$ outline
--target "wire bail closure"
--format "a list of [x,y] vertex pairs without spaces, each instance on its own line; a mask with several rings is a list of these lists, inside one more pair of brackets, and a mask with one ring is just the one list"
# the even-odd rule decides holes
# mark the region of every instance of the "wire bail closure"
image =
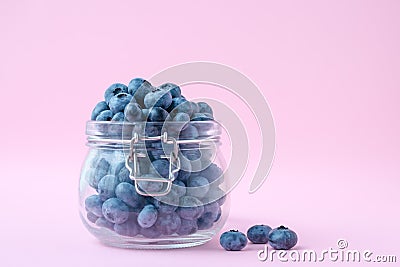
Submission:
[[[162,196],[167,195],[170,191],[172,187],[172,183],[175,179],[175,175],[180,169],[180,160],[178,156],[179,148],[176,139],[168,136],[167,132],[165,132],[159,136],[150,137],[146,136],[140,137],[138,133],[135,132],[130,142],[130,149],[128,157],[126,157],[125,166],[130,172],[130,179],[134,181],[135,185],[136,192],[141,195],[146,196]],[[158,177],[140,177],[140,171],[138,161],[138,157],[147,157],[139,154],[136,150],[135,144],[136,144],[140,141],[155,141],[159,140],[164,143],[173,145],[173,149],[169,156],[166,156],[170,163],[169,166],[169,173],[168,178]],[[141,181],[157,182],[167,184],[166,188],[164,190],[155,192],[150,192],[144,191],[137,183]],[[133,164],[133,168],[131,167],[130,162],[134,163]]]

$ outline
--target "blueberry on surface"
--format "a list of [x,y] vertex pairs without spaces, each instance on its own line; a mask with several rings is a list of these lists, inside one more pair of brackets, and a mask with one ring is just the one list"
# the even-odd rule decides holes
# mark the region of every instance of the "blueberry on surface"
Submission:
[[85,199],[85,209],[89,212],[93,214],[98,217],[102,217],[102,206],[103,202],[100,197],[101,196],[95,195],[91,195]]
[[197,219],[201,217],[204,211],[204,207],[202,202],[198,199],[192,196],[184,196],[180,198],[180,206],[177,210],[178,215],[182,218],[184,219],[191,220]]
[[269,243],[274,249],[281,250],[286,250],[290,249],[295,246],[298,240],[296,233],[288,228],[284,226],[279,227],[271,230],[268,235]]
[[126,119],[130,122],[141,121],[142,119],[142,110],[139,104],[138,103],[130,102],[125,106],[124,113]]
[[206,196],[209,190],[209,183],[207,179],[201,176],[191,176],[188,181],[187,184],[187,195],[196,197],[197,198],[202,198]]
[[115,190],[117,186],[119,183],[119,181],[117,177],[113,175],[106,175],[99,181],[97,189],[100,198],[104,201],[107,199],[114,197],[115,197]]
[[255,225],[251,227],[250,227],[247,232],[247,237],[252,243],[257,244],[264,244],[268,243],[268,235],[272,228],[267,225]]
[[160,107],[154,107],[150,109],[149,112],[147,119],[148,121],[153,122],[164,122],[168,115],[168,112],[162,108]]
[[128,220],[130,212],[129,211],[129,207],[121,200],[117,198],[111,198],[106,200],[103,204],[102,209],[103,216],[110,222],[114,223],[119,224],[123,223]]
[[120,182],[122,183],[118,184],[115,190],[115,193],[118,199],[122,200],[124,203],[131,207],[135,209],[140,209],[143,207],[144,203],[144,197],[138,194],[136,190],[135,186],[130,183],[124,182]]
[[165,235],[170,235],[174,234],[178,230],[181,225],[181,218],[174,212],[170,213],[167,213],[159,214],[158,218],[155,224],[156,229],[162,234]]
[[98,116],[96,117],[96,121],[111,121],[113,116],[113,112],[110,110],[105,110],[101,112],[100,112]]
[[137,218],[137,221],[139,225],[143,228],[148,228],[154,225],[157,220],[158,214],[157,210],[153,205],[149,204],[148,204],[141,210]]
[[96,120],[97,117],[102,111],[109,110],[109,108],[106,102],[104,101],[100,101],[102,102],[97,103],[95,107],[92,112],[91,116],[91,120]]
[[177,234],[180,235],[187,235],[192,234],[196,232],[197,232],[198,228],[197,221],[195,220],[191,220],[181,219],[181,223],[180,227],[177,231]]
[[109,106],[111,111],[115,114],[119,112],[123,112],[127,104],[131,102],[132,96],[126,93],[119,93],[111,98],[109,102]]
[[114,122],[123,121],[125,120],[124,114],[123,112],[119,112],[117,113],[112,117],[111,121],[116,121]]
[[108,89],[107,88],[104,94],[105,102],[108,104],[111,98],[116,95],[120,93],[128,93],[128,88],[126,85],[119,83],[114,83],[116,84],[112,84]]
[[158,89],[148,93],[145,97],[144,100],[144,104],[146,108],[160,107],[164,109],[166,109],[171,105],[172,101],[172,97],[170,92]]
[[212,115],[213,113],[213,111],[211,107],[205,102],[198,102],[197,105],[199,109],[199,113],[207,113]]
[[137,222],[137,215],[133,213],[131,213],[127,221],[121,224],[115,224],[114,226],[114,230],[117,234],[130,237],[133,237],[139,234],[140,230],[140,227]]
[[181,89],[178,85],[171,83],[165,83],[158,87],[163,90],[169,91],[172,97],[172,98],[176,98],[181,96]]
[[242,233],[236,230],[231,230],[227,232],[224,232],[220,237],[220,244],[225,250],[230,251],[239,251],[243,249],[247,244],[247,240],[246,236]]

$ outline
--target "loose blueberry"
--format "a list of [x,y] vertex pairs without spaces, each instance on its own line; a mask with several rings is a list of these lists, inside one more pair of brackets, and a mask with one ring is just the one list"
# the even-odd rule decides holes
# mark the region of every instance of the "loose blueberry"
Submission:
[[144,197],[138,194],[134,185],[131,184],[126,182],[122,182],[116,186],[115,192],[116,196],[126,204],[135,209],[140,209],[143,207],[144,203]]
[[177,231],[177,234],[180,235],[189,235],[194,233],[197,232],[198,229],[197,222],[196,220],[191,220],[181,219],[181,223],[180,227]]
[[149,204],[150,205],[146,205],[140,212],[137,219],[139,225],[143,228],[148,228],[154,225],[157,220],[158,214],[157,210],[153,205]]
[[123,112],[119,112],[117,113],[112,117],[111,121],[116,121],[114,122],[123,121],[125,120],[124,114]]
[[109,108],[106,102],[104,101],[100,101],[102,102],[97,103],[95,107],[92,112],[91,116],[91,120],[96,120],[97,117],[102,111],[109,110]]
[[119,112],[123,112],[127,104],[131,102],[132,96],[126,93],[119,93],[111,98],[109,102],[109,106],[111,111],[115,114]]
[[151,92],[146,95],[144,99],[144,104],[146,108],[160,107],[164,109],[166,109],[171,105],[172,101],[172,97],[170,92],[158,89]]
[[139,104],[131,102],[125,106],[124,112],[125,118],[126,116],[127,121],[132,122],[141,121],[142,119],[142,110]]
[[137,215],[133,213],[131,213],[127,221],[121,224],[115,224],[114,226],[114,230],[117,234],[130,237],[133,237],[139,234],[140,230],[140,227],[137,222]]
[[293,231],[284,226],[280,226],[280,227],[274,229],[270,231],[268,236],[269,242],[269,243],[274,249],[281,250],[286,250],[290,249],[295,246],[298,240],[296,233]]
[[117,83],[113,84],[106,90],[104,95],[105,101],[108,104],[110,100],[113,96],[115,96],[120,93],[128,93],[128,87],[125,85],[120,83]]
[[202,202],[196,198],[191,196],[184,196],[180,198],[180,206],[177,210],[178,215],[183,219],[192,220],[200,218],[204,211],[204,207]]
[[119,181],[117,177],[113,175],[106,175],[99,181],[97,190],[99,194],[99,197],[104,201],[107,199],[114,197],[115,197],[115,190],[117,186],[119,183]]
[[164,213],[159,215],[157,220],[155,224],[156,229],[162,234],[165,235],[170,235],[174,234],[178,230],[181,225],[181,218],[174,212],[170,213]]
[[212,115],[213,114],[213,110],[212,109],[207,103],[203,102],[198,102],[197,105],[199,109],[199,113],[207,113]]
[[197,198],[202,198],[206,196],[209,190],[209,183],[207,179],[201,176],[191,176],[187,184],[187,195],[196,197]]
[[119,224],[123,223],[128,220],[129,216],[129,207],[123,202],[120,199],[116,198],[111,198],[106,200],[103,204],[102,209],[103,216],[109,221],[113,223]]
[[264,244],[268,243],[268,235],[272,228],[266,225],[255,225],[251,227],[250,227],[247,232],[247,237],[252,243],[257,244]]
[[105,110],[101,112],[100,112],[98,116],[96,117],[96,121],[111,121],[113,116],[113,112],[110,110]]
[[85,206],[86,210],[92,213],[98,217],[102,217],[102,208],[103,202],[100,197],[101,196],[95,195],[91,195],[85,199]]
[[247,244],[247,240],[246,236],[242,233],[237,231],[238,230],[231,230],[227,232],[224,232],[220,237],[220,244],[225,250],[230,251],[239,251],[243,249]]
[[169,91],[171,94],[172,98],[176,98],[181,96],[181,90],[179,86],[175,84],[171,83],[164,83],[166,84],[162,84],[159,88],[163,90]]
[[147,120],[151,122],[164,122],[168,115],[168,112],[162,108],[160,107],[154,107],[150,109]]

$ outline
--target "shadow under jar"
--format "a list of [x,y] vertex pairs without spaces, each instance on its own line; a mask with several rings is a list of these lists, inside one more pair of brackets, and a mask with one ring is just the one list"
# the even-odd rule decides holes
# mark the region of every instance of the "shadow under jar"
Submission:
[[172,122],[157,123],[151,122],[130,123],[126,122],[110,122],[88,121],[86,129],[88,144],[90,149],[82,168],[79,187],[80,216],[86,228],[102,242],[107,245],[126,248],[149,249],[160,249],[189,247],[203,244],[210,240],[223,227],[229,212],[229,198],[226,192],[229,187],[229,180],[224,172],[226,165],[219,150],[222,127],[216,121],[203,121],[186,123]]

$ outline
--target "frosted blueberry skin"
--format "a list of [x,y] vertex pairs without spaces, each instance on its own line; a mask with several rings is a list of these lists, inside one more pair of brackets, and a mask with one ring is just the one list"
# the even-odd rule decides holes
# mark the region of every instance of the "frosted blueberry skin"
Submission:
[[135,213],[131,213],[127,221],[121,224],[115,224],[114,226],[114,230],[117,234],[130,237],[133,237],[139,234],[140,232],[140,227],[137,222],[137,216]]
[[142,119],[142,110],[139,104],[134,102],[131,102],[127,104],[124,109],[124,114],[126,118],[127,121],[132,122],[141,121]]
[[101,196],[95,195],[91,195],[85,199],[85,208],[88,212],[93,214],[98,217],[102,217],[103,216],[102,212],[102,208],[103,202],[100,197]]
[[212,183],[222,178],[223,173],[222,169],[217,166],[216,164],[212,163],[209,166],[200,172],[200,175],[206,178],[210,182],[208,183]]
[[127,104],[131,102],[132,96],[126,93],[119,93],[111,98],[109,102],[109,107],[111,111],[115,114],[119,112],[123,112]]
[[133,96],[138,104],[139,104],[141,108],[145,108],[144,101],[145,96],[152,91],[153,91],[154,87],[147,81],[144,81],[136,90],[136,91],[132,93]]
[[238,230],[231,230],[227,232],[224,232],[220,237],[220,244],[225,250],[230,251],[239,251],[243,249],[247,244],[247,240],[246,236],[242,233],[237,231]]
[[119,183],[119,181],[117,177],[113,175],[106,175],[99,181],[97,189],[99,196],[103,201],[107,200],[109,198],[115,197],[115,190],[117,186]]
[[135,78],[131,80],[128,85],[128,93],[132,95],[134,95],[137,91],[140,86],[147,81],[142,78]]
[[181,219],[181,223],[180,227],[177,231],[177,234],[180,235],[189,235],[194,233],[197,232],[198,229],[197,222],[196,220],[191,220]]
[[111,198],[106,200],[103,204],[102,209],[103,216],[110,222],[114,223],[119,224],[123,223],[128,220],[129,216],[129,207],[121,200],[117,198]]
[[268,235],[272,228],[270,226],[266,225],[255,225],[251,227],[250,227],[247,232],[247,237],[252,243],[257,244],[264,244],[268,243]]
[[209,121],[213,120],[213,118],[211,114],[205,113],[196,113],[192,115],[191,120],[192,121]]
[[181,96],[181,89],[178,85],[171,83],[164,83],[166,84],[162,84],[159,88],[166,91],[169,91],[172,97],[172,98],[176,98]]
[[110,110],[105,110],[101,112],[100,112],[98,116],[96,117],[96,121],[111,121],[113,117],[113,112]]
[[160,107],[154,107],[150,109],[149,110],[148,116],[147,120],[151,122],[164,122],[168,116],[168,112],[162,108]]
[[165,235],[171,235],[175,233],[180,228],[181,224],[181,218],[174,212],[170,213],[164,213],[159,215],[157,220],[155,224],[156,229],[162,234]]
[[130,183],[124,182],[122,182],[116,186],[115,193],[118,199],[122,200],[124,203],[131,207],[135,210],[137,210],[141,209],[144,205],[144,197],[138,194],[136,190],[135,186]]
[[137,219],[138,224],[143,228],[148,228],[152,226],[156,223],[158,216],[158,214],[157,210],[153,205],[149,204],[148,203],[139,213]]
[[189,101],[182,97],[176,97],[178,98],[173,98],[172,101],[171,105],[167,108],[167,111],[172,113],[173,114],[181,113],[185,113],[189,115],[190,117],[193,113],[193,109],[190,101]]
[[117,122],[124,121],[125,119],[124,113],[123,112],[119,112],[115,114],[114,115],[111,120],[112,121]]
[[104,101],[100,101],[102,102],[97,103],[95,107],[92,112],[91,116],[91,120],[96,120],[97,117],[102,111],[109,110],[109,108],[106,102]]
[[107,88],[104,94],[105,102],[108,104],[111,98],[116,95],[120,93],[128,93],[128,88],[126,85],[119,83],[114,83],[116,84],[112,84],[108,89]]
[[205,102],[198,102],[197,105],[199,109],[199,113],[207,113],[213,115],[213,111],[211,107]]
[[298,240],[296,233],[293,231],[284,226],[280,226],[280,227],[274,229],[270,231],[268,236],[269,242],[269,243],[274,249],[281,250],[286,250],[290,249],[296,245]]
[[158,89],[157,89],[150,92],[145,96],[144,100],[144,104],[146,108],[160,107],[164,109],[166,109],[171,105],[172,101],[172,97],[170,92]]

